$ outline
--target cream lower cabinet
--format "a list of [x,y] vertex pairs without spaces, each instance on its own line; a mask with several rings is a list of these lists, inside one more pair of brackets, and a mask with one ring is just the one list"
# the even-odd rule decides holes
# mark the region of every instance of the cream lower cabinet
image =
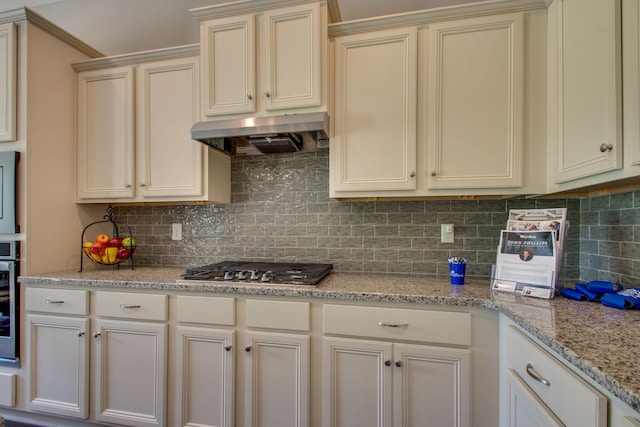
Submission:
[[246,356],[244,377],[245,381],[245,426],[249,427],[253,426],[272,427],[287,426],[304,427],[309,425],[309,382],[310,340],[309,336],[303,335],[261,332],[247,332],[244,351]]
[[26,291],[27,357],[27,364],[29,372],[27,409],[31,411],[47,413],[82,419],[89,418],[89,360],[90,350],[89,291],[80,290],[38,289],[29,287]]
[[[372,426],[438,426],[471,427],[470,376],[471,350],[466,348],[449,348],[436,345],[420,345],[409,342],[424,341],[445,345],[470,346],[471,322],[469,313],[329,305],[324,305],[323,369],[323,427]],[[327,336],[328,334],[353,336],[357,338]],[[380,338],[375,340],[366,340],[361,337]]]
[[177,420],[172,424],[176,426],[225,427],[235,427],[235,362],[237,351],[235,342],[236,330],[221,328],[235,325],[235,298],[199,297],[181,295],[176,297],[177,303],[177,319],[179,323],[176,329],[176,338],[173,348],[175,353],[176,392],[174,404]]
[[244,426],[279,427],[283,426],[306,427],[310,425],[309,409],[310,393],[310,302],[281,301],[248,299],[246,303],[246,322],[247,330],[244,334],[244,406]]
[[[200,119],[199,56],[186,56],[191,50],[175,51],[158,52],[155,61],[141,54],[120,58],[125,64],[115,67],[113,62],[106,62],[111,67],[99,68],[92,62],[73,65],[78,71],[78,144],[77,199],[80,203],[143,201],[147,202],[206,201],[228,202],[230,189],[229,157],[189,138],[189,128]],[[176,59],[162,59],[161,54],[183,56]],[[130,65],[141,57],[149,61]]]
[[60,289],[28,288],[26,294],[29,380],[27,408],[33,411],[135,427],[165,425],[166,361],[167,346],[166,331],[166,296],[115,292],[100,292],[95,293],[97,319],[91,319],[89,311],[89,291]]
[[549,353],[528,337],[501,314],[500,325],[501,390],[500,395],[500,427],[570,426],[591,427],[606,427],[608,423],[608,401],[606,397],[558,361]]

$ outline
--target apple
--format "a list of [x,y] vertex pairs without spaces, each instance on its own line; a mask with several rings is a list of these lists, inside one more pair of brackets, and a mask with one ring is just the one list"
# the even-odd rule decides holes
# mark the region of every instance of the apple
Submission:
[[98,242],[94,242],[91,247],[90,250],[91,254],[96,254],[100,256],[103,254],[106,246],[104,243]]
[[101,243],[104,247],[109,242],[110,238],[107,234],[101,233],[96,236],[95,241],[97,243]]
[[130,250],[124,247],[119,247],[117,253],[117,257],[119,260],[123,260],[128,258],[129,257],[131,253]]
[[111,247],[117,247],[121,246],[121,241],[122,243],[123,239],[122,237],[113,237],[107,242],[106,246]]
[[134,238],[130,237],[125,237],[122,242],[121,245],[125,248],[132,249],[136,247],[136,242]]

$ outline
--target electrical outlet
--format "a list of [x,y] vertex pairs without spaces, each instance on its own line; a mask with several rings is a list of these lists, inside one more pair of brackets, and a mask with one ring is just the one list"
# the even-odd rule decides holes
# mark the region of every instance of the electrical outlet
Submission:
[[171,236],[172,240],[182,240],[182,223],[173,223],[172,226],[171,232]]
[[441,224],[441,242],[444,243],[454,243],[454,224]]

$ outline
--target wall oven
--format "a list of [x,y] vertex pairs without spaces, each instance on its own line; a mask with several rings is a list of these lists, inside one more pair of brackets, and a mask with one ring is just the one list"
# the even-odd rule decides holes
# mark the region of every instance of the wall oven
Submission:
[[0,365],[8,365],[15,366],[19,365],[19,294],[20,294],[17,281],[17,276],[19,273],[19,242],[15,241],[0,241]]

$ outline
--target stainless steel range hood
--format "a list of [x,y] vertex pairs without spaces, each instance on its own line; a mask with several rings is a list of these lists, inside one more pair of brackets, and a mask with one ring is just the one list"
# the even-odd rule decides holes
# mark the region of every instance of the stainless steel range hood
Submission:
[[216,120],[199,122],[191,128],[190,134],[192,139],[199,141],[228,154],[269,154],[302,151],[309,151],[328,146],[329,122],[328,114],[324,112],[315,112],[313,113],[291,114],[276,116]]

